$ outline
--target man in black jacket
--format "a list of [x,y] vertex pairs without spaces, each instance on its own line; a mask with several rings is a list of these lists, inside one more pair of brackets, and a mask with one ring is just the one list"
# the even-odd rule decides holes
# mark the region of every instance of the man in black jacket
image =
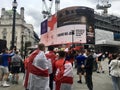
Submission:
[[87,87],[90,89],[88,90],[93,90],[93,85],[92,78],[93,64],[94,59],[92,53],[90,49],[87,49],[85,53],[86,53],[87,56],[85,68],[86,70],[86,81]]

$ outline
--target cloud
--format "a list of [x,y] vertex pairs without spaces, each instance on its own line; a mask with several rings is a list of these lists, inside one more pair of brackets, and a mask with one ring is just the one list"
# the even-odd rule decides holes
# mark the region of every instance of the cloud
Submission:
[[94,7],[94,6],[90,1],[86,0],[82,1],[84,0],[72,0],[66,1],[68,0],[63,0],[63,2],[62,0],[60,4],[62,9],[63,8],[64,8],[68,6],[83,6]]
[[[33,25],[34,27],[35,32],[39,35],[40,35],[40,24],[43,20],[43,17],[41,11],[42,13],[43,3],[42,5],[42,0],[17,0],[18,5],[17,10],[17,11],[20,10],[20,7],[24,7],[25,9],[25,21],[28,23]],[[60,9],[67,8],[65,7],[78,6],[86,6],[92,8],[96,9],[95,10],[95,11],[100,12],[100,10],[97,10],[96,7],[97,3],[98,5],[98,0],[60,0]],[[119,11],[120,13],[119,7],[120,9],[120,0],[109,0],[112,6],[110,6],[112,7],[108,9],[108,13],[110,14],[119,15],[120,17]],[[15,0],[0,0],[0,8],[5,8],[7,10],[12,9],[12,2]],[[52,9],[52,13],[54,14],[55,10],[55,4],[54,2]],[[49,5],[48,0],[46,0],[47,2],[48,7]]]
[[42,19],[42,14],[40,13],[41,12],[36,9],[32,8],[30,10],[26,10],[26,15],[25,16],[26,18],[24,19],[28,22],[26,23],[30,23],[33,24],[35,31],[39,36],[40,34],[40,24],[43,18]]
[[[26,12],[27,15],[32,17],[32,20],[28,22],[31,23],[34,25],[35,30],[39,36],[40,34],[40,23],[44,20],[42,19],[43,17],[41,11],[42,13],[42,6],[41,8],[42,1],[41,4],[39,3],[41,5],[36,4],[36,6],[30,5],[30,6]],[[94,8],[96,12],[101,12],[101,10],[97,10],[96,7],[97,3],[98,5],[98,0],[60,0],[60,9],[67,8],[65,7],[78,6],[86,6],[92,8]],[[108,9],[108,13],[110,14],[114,14],[115,15],[120,16],[120,14],[117,12],[120,12],[119,10],[120,6],[119,3],[120,5],[120,0],[110,0],[109,4],[110,3],[112,5],[111,8]],[[52,11],[53,15],[55,12],[55,4],[53,4]],[[49,6],[49,3],[46,4]]]
[[120,1],[116,0],[113,2],[112,2],[111,6],[112,4],[111,8],[107,9],[109,10],[109,14],[111,14],[116,15],[120,17],[120,12],[119,14],[120,10],[119,12],[120,5]]
[[[4,8],[8,9],[11,8],[12,10],[12,2],[9,0],[0,0],[0,4],[1,2],[0,7],[0,8]],[[10,3],[11,3],[11,4],[10,5]]]

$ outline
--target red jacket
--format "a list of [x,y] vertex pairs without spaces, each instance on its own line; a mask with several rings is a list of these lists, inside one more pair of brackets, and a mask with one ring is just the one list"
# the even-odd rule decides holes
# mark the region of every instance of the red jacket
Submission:
[[50,52],[46,54],[47,59],[51,59],[52,67],[52,71],[55,71],[55,62],[57,57],[53,51],[48,51]]

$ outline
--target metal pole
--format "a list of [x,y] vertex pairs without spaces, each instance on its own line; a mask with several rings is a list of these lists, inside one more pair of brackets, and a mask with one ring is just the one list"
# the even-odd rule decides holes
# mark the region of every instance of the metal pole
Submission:
[[[16,13],[16,8],[18,8],[13,6],[13,19],[12,32],[12,37],[11,48],[12,50],[15,46],[14,47],[15,40],[15,25]],[[16,3],[16,0],[14,0],[13,4],[14,3]]]
[[72,30],[72,47],[74,47],[74,43],[73,45],[74,39],[74,30]]
[[24,46],[22,45],[24,44],[23,39],[23,34],[22,32],[22,35],[21,46],[22,44],[21,48],[22,52],[21,50],[21,56],[23,57]]

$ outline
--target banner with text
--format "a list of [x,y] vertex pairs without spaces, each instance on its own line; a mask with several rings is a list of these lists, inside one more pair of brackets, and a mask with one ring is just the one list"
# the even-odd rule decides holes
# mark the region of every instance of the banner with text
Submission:
[[[46,33],[41,35],[41,41],[43,44],[44,42],[46,46],[60,44],[75,43],[86,43],[86,25],[84,24],[78,24],[74,25],[70,25],[59,27],[58,29],[50,31]],[[74,33],[75,34],[72,34],[72,30]]]

